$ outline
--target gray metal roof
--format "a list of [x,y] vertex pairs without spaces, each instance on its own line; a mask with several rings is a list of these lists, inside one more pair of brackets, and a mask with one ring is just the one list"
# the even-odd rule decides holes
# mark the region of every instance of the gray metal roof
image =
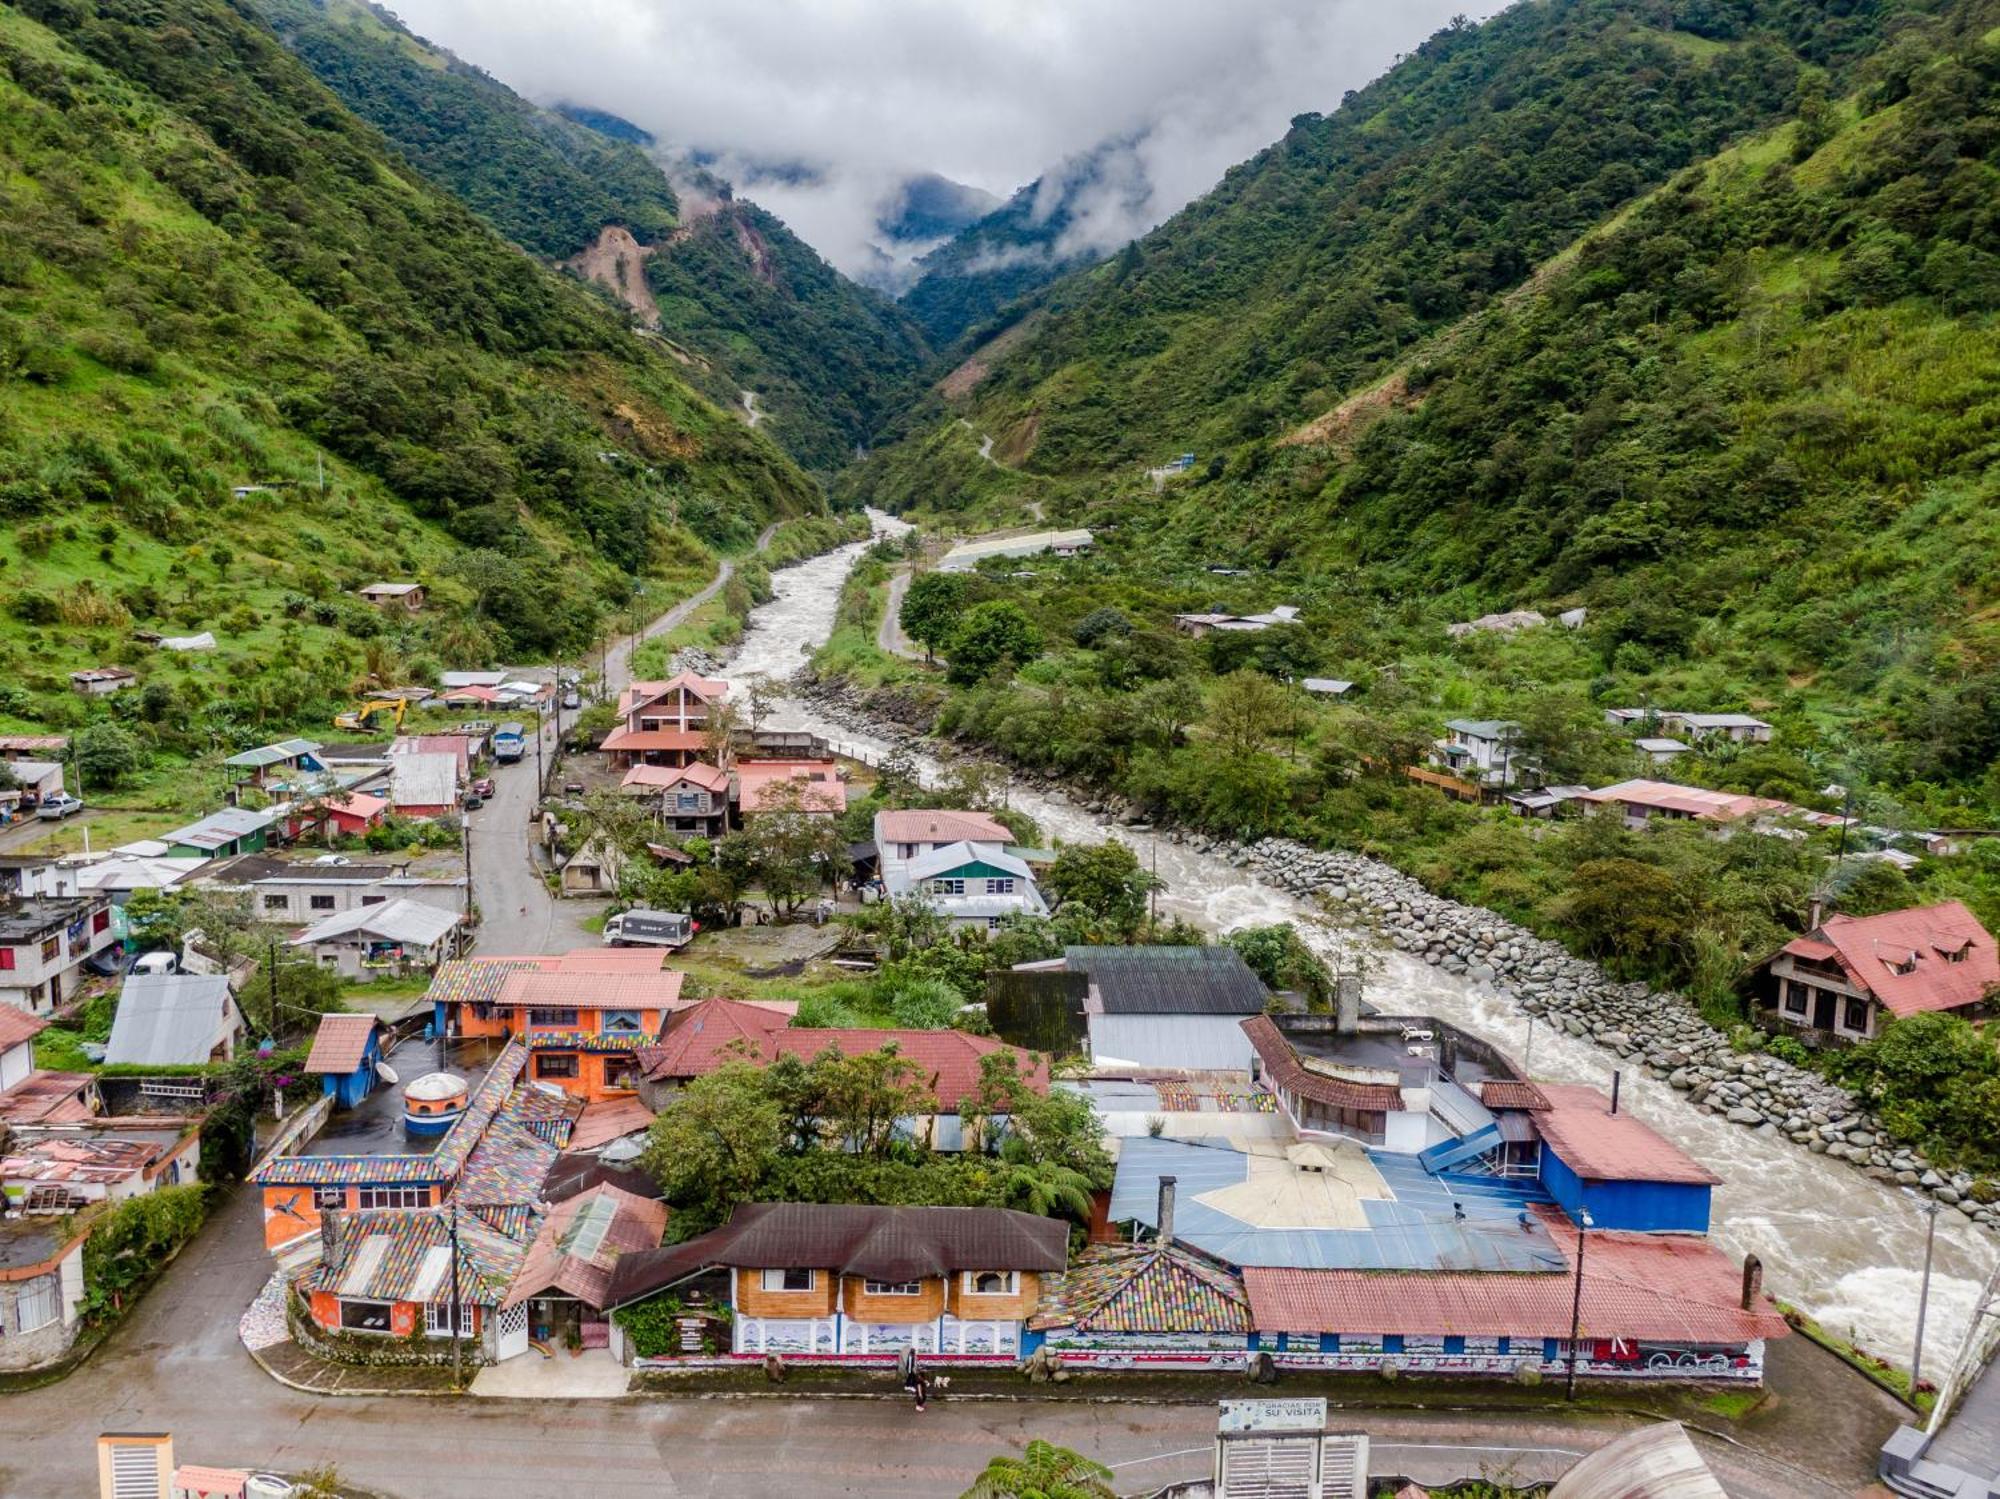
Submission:
[[285,763],[313,754],[320,748],[318,742],[301,738],[294,738],[246,750],[229,757],[222,763],[235,767],[256,768]]
[[1064,949],[1067,970],[1087,974],[1104,1014],[1252,1015],[1262,1013],[1268,998],[1264,985],[1233,948],[1222,946],[1072,946]]
[[226,977],[219,975],[128,975],[121,991],[105,1056],[106,1064],[187,1065],[206,1063],[215,1044],[234,1024],[235,1008]]

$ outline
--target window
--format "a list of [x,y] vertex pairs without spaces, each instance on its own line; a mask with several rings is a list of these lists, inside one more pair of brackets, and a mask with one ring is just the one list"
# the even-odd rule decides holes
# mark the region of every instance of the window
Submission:
[[920,1295],[922,1291],[922,1281],[889,1282],[870,1280],[864,1280],[864,1291],[870,1295],[893,1296],[913,1296]]
[[364,895],[361,899],[361,905],[365,907],[378,905],[386,903],[387,897],[380,895]]
[[[93,917],[91,929],[93,934],[105,932],[109,927],[111,918],[108,909],[96,912]],[[1956,957],[1951,961],[1958,961]]]
[[1795,980],[1788,980],[1785,987],[1784,1010],[1787,1014],[1802,1016],[1807,1013],[1809,998],[1809,987]]
[[[425,1330],[427,1335],[434,1337],[449,1337],[453,1331],[453,1309],[450,1303],[430,1303],[425,1305]],[[460,1304],[457,1310],[457,1325],[465,1336],[472,1336],[476,1330],[477,1316],[475,1308],[469,1304]]]
[[1850,998],[1844,1002],[1843,1028],[1856,1033],[1865,1033],[1868,1028],[1869,1012],[1867,1002],[1863,1000]]
[[536,1077],[546,1079],[575,1079],[578,1075],[578,1057],[574,1054],[560,1054],[544,1053],[536,1056]]
[[346,1188],[338,1186],[320,1186],[313,1189],[313,1199],[315,1208],[321,1210],[336,1210],[344,1208],[346,1204]]
[[604,1086],[608,1088],[628,1088],[632,1086],[631,1080],[635,1067],[635,1059],[629,1055],[614,1055],[605,1057],[603,1069]]
[[16,1331],[23,1334],[32,1332],[59,1320],[61,1313],[60,1276],[56,1273],[39,1277],[22,1285],[16,1297]]
[[988,884],[988,894],[993,895],[1012,895],[1015,891],[1015,881],[1012,877],[989,879]]
[[963,1278],[963,1290],[966,1294],[989,1295],[1013,1295],[1018,1293],[1019,1285],[1018,1272],[987,1271],[983,1272],[966,1272]]
[[941,878],[930,881],[932,892],[940,895],[957,896],[965,894],[965,880],[961,878]]
[[289,897],[282,894],[265,894],[262,899],[262,908],[267,911],[275,911],[284,912],[289,910]]
[[340,1301],[340,1327],[347,1331],[387,1334],[391,1331],[392,1303],[344,1300]]
[[792,1292],[813,1290],[816,1283],[817,1272],[810,1269],[788,1268],[771,1268],[761,1271],[761,1288],[768,1292]]
[[529,1025],[536,1026],[562,1028],[574,1028],[578,1022],[578,1011],[573,1008],[530,1008],[528,1015]]
[[640,1012],[635,1010],[611,1010],[603,1013],[599,1029],[604,1032],[638,1033],[643,1029]]
[[1466,1350],[1466,1339],[1462,1336],[1446,1335],[1443,1341],[1443,1352],[1447,1355],[1463,1355]]
[[0,971],[13,971],[16,967],[16,958],[15,949],[11,947],[0,947]]
[[314,894],[309,896],[309,905],[311,910],[318,911],[333,911],[336,907],[336,896],[329,894],[325,895]]
[[908,861],[916,856],[917,846],[913,843],[900,843],[898,847],[898,857]]
[[428,1206],[431,1201],[431,1188],[427,1185],[408,1186],[365,1186],[357,1189],[357,1209],[413,1208]]
[[44,964],[55,962],[60,958],[60,938],[53,935],[44,941],[41,948],[41,959]]
[[1404,1335],[1384,1335],[1382,1340],[1383,1352],[1388,1353],[1404,1353]]

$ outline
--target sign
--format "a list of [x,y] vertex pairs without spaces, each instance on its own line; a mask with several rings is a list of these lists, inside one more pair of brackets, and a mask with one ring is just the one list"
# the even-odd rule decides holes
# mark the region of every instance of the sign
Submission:
[[1223,1434],[1291,1432],[1319,1433],[1324,1430],[1328,1406],[1325,1397],[1249,1400],[1227,1400],[1219,1403],[1218,1433]]

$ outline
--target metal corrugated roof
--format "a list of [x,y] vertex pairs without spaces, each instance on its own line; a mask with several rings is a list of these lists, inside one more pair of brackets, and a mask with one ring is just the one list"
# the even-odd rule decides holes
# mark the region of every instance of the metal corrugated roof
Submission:
[[1063,951],[1067,970],[1087,974],[1102,1014],[1252,1015],[1262,1013],[1269,996],[1261,981],[1232,946],[1070,946]]
[[208,1062],[215,1044],[233,1028],[237,1012],[226,977],[187,974],[153,975],[128,975],[120,992],[105,1056],[106,1064],[190,1065]]
[[1536,1123],[1546,1146],[1579,1176],[1587,1180],[1644,1181],[1697,1185],[1718,1183],[1721,1179],[1626,1110],[1613,1114],[1608,1097],[1588,1086],[1543,1084],[1539,1087],[1549,1106],[1536,1116]]

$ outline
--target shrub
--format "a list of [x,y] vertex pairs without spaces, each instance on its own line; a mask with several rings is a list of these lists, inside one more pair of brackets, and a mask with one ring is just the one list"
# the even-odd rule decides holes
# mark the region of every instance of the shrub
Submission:
[[942,979],[922,979],[902,987],[891,998],[890,1009],[899,1026],[917,1029],[941,1029],[949,1027],[962,1009],[965,1001],[957,988]]
[[853,1028],[859,1025],[859,1016],[849,1004],[833,995],[815,992],[802,997],[798,1004],[795,1021],[798,1026],[809,1028]]

